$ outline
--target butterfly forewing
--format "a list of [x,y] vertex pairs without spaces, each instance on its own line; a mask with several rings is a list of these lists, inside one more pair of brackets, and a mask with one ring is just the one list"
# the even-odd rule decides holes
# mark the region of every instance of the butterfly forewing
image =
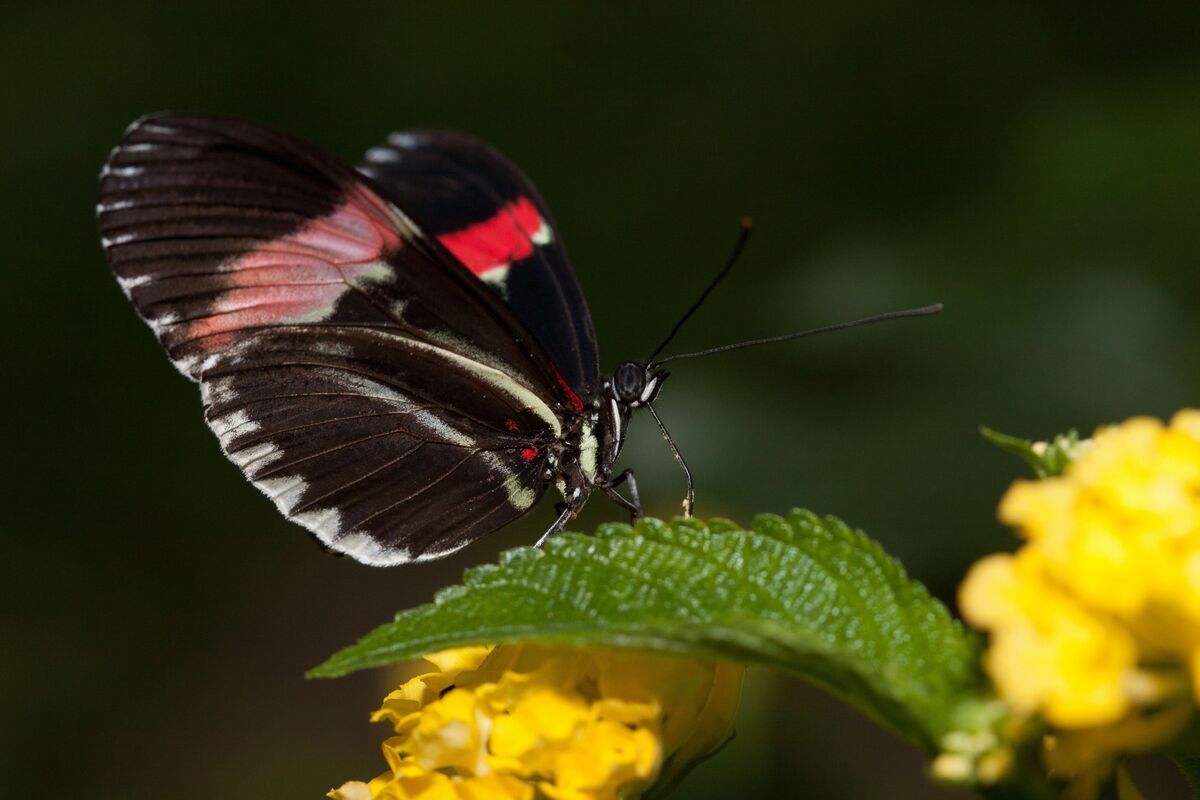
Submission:
[[572,411],[577,397],[560,385],[559,372],[521,322],[437,241],[424,235],[408,216],[345,165],[290,137],[237,119],[165,114],[143,119],[131,127],[103,170],[98,214],[105,251],[120,283],[182,372],[201,382],[208,421],[229,457],[288,515],[333,548],[371,564],[388,564],[443,555],[525,514],[541,493],[545,443],[561,434],[562,414]]
[[588,397],[598,385],[598,360],[596,338],[587,305],[553,220],[530,180],[508,159],[484,143],[460,133],[447,131],[413,131],[393,133],[384,144],[371,149],[359,170],[373,178],[393,201],[495,290],[540,341],[576,397]]

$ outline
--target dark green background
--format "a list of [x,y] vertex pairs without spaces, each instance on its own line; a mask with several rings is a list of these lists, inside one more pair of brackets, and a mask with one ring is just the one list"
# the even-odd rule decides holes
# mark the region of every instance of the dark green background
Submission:
[[[1020,466],[976,437],[977,423],[1032,436],[1197,403],[1200,152],[1200,7],[1193,2],[873,2],[791,4],[655,3],[25,4],[0,11],[4,418],[0,795],[106,798],[303,798],[380,770],[383,729],[365,720],[385,688],[381,674],[307,683],[300,673],[392,612],[420,601],[505,545],[530,542],[550,520],[549,509],[442,564],[379,571],[325,556],[228,465],[201,420],[197,391],[173,371],[106,271],[93,224],[94,180],[107,152],[132,118],[160,108],[234,113],[273,123],[353,160],[392,128],[437,125],[472,131],[504,149],[534,178],[556,215],[591,303],[606,366],[647,353],[725,257],[743,213],[755,217],[756,237],[739,269],[679,339],[690,349],[940,300],[943,315],[679,365],[658,404],[697,476],[700,514],[747,520],[755,512],[802,505],[861,525],[947,599],[971,559],[1014,542],[994,520],[995,501]],[[936,797],[915,754],[792,681],[753,678],[735,742],[685,786],[683,797]],[[683,487],[667,451],[643,418],[622,463],[637,466],[650,512],[673,514]],[[619,515],[598,498],[578,525]]]

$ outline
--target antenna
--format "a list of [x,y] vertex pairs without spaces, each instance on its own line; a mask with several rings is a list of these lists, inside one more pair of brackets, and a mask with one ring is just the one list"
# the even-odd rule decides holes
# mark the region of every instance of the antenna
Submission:
[[790,340],[818,334],[860,326],[893,319],[934,315],[942,310],[943,305],[939,303],[925,307],[892,311],[861,319],[803,331],[719,346],[700,351],[675,355],[660,360],[653,363],[660,365],[679,360],[690,359],[735,349]]
[[646,362],[654,362],[655,357],[667,346],[682,327],[693,314],[705,301],[718,284],[724,279],[734,266],[747,243],[752,229],[752,220],[748,217],[743,217],[739,236],[733,250],[719,273],[714,277],[703,291],[700,296],[678,321],[667,336],[648,358]]

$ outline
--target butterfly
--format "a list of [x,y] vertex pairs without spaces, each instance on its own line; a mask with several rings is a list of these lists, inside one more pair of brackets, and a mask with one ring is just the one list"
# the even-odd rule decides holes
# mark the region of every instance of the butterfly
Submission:
[[[637,517],[642,510],[632,470],[613,474],[633,410],[649,408],[688,477],[685,513],[690,514],[694,495],[690,473],[652,405],[668,375],[656,355],[699,305],[697,301],[651,358],[624,362],[607,378],[600,376],[596,335],[585,299],[553,220],[532,184],[511,161],[475,138],[448,131],[394,132],[355,169],[298,138],[240,118],[162,112],[141,118],[129,127],[101,170],[97,210],[102,246],[118,283],[181,373],[199,384],[206,419],[226,455],[288,518],[306,528],[327,548],[369,565],[388,566],[445,556],[527,514],[552,486],[561,498],[558,517],[546,535],[561,529],[598,490]],[[704,295],[727,273],[745,240],[746,227],[734,255]],[[714,350],[807,335],[809,331]],[[929,312],[921,308],[877,318]]]

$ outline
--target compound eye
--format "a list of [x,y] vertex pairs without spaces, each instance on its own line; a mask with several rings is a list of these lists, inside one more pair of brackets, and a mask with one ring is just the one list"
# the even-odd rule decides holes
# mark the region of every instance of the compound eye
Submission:
[[631,402],[638,399],[645,386],[645,371],[639,366],[631,362],[627,362],[619,367],[614,376],[614,386],[618,399],[624,402]]

